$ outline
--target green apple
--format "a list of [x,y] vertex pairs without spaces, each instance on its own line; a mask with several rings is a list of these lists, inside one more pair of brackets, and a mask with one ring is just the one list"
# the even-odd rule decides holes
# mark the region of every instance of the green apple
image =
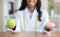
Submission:
[[7,21],[7,25],[8,27],[12,27],[15,26],[15,20],[11,18],[8,18]]

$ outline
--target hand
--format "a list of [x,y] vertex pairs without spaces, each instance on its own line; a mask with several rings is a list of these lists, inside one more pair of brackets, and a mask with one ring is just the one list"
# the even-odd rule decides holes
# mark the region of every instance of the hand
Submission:
[[45,30],[50,31],[55,28],[55,24],[53,23],[46,23]]
[[7,27],[12,29],[17,25],[12,26],[8,26],[7,24]]
[[7,27],[12,28],[14,28],[16,25],[16,23],[14,19],[12,18],[8,18],[7,21]]

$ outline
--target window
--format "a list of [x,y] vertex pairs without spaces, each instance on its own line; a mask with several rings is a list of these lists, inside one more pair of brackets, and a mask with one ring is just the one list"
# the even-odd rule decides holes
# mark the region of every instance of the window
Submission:
[[60,2],[56,2],[55,4],[55,8],[54,13],[56,15],[60,15]]

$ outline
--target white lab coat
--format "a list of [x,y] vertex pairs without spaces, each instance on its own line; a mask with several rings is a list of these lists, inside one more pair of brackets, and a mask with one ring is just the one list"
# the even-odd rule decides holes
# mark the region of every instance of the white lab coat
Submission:
[[[36,21],[36,17],[38,14],[36,8],[35,9],[32,14],[31,12],[30,12],[26,6],[26,9],[21,11],[17,11],[16,15],[15,13],[16,20],[15,18],[16,24],[16,29],[11,31],[16,32],[24,32],[24,14],[26,14],[25,18],[26,17],[25,19],[27,20],[25,21],[26,27],[26,32],[34,32],[34,22]],[[49,18],[48,14],[46,10],[42,10],[41,8],[42,13],[41,20],[43,21],[39,21],[39,19],[36,24],[36,32],[43,32],[45,30],[44,27],[47,22],[49,22]],[[32,15],[31,19],[30,16],[30,15]]]

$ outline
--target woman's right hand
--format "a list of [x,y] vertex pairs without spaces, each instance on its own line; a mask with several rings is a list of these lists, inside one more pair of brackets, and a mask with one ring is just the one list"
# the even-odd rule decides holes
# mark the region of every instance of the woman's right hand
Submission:
[[16,25],[12,26],[8,26],[7,24],[7,27],[11,29],[15,28]]
[[14,19],[12,18],[8,18],[7,21],[7,27],[12,29],[13,28],[16,26],[16,23]]

